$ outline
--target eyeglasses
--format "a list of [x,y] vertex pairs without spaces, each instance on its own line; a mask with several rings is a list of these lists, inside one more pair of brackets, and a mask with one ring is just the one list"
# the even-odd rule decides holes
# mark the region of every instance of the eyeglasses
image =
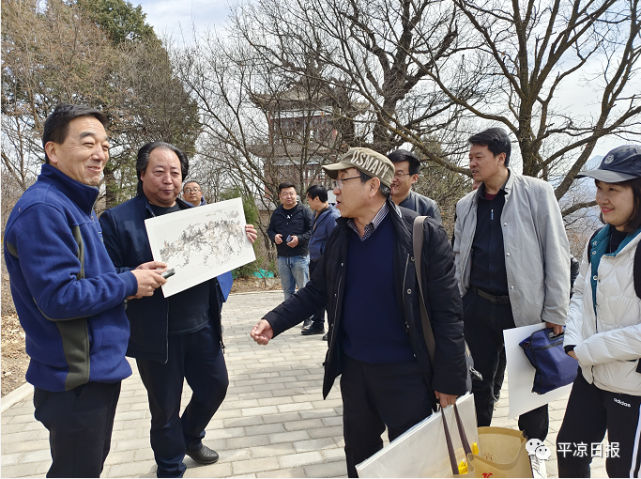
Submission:
[[335,188],[342,189],[343,185],[344,182],[349,180],[354,179],[361,178],[361,176],[357,176],[353,177],[345,178],[335,180],[334,183]]
[[196,193],[201,191],[200,188],[187,188],[183,191],[186,193],[192,193],[192,192]]
[[394,176],[396,176],[394,177],[400,179],[404,176],[411,175],[411,173],[405,173],[398,171],[400,172],[396,172]]

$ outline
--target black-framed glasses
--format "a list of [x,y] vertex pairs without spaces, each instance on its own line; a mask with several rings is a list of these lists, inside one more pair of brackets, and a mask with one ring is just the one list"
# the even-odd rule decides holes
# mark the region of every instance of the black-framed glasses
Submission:
[[353,177],[345,178],[335,180],[334,182],[335,188],[342,189],[343,185],[344,182],[349,180],[354,179],[361,178],[361,176],[357,176]]
[[196,193],[202,191],[198,188],[187,188],[183,191],[186,193],[192,193],[192,192]]
[[409,174],[411,177],[411,173],[406,173],[399,171],[400,172],[396,172],[394,176],[399,179],[400,179],[404,176],[408,176]]

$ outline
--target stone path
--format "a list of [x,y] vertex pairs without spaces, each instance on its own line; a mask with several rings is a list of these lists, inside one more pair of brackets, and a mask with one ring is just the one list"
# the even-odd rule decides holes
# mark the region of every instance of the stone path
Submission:
[[[346,473],[343,450],[342,425],[342,402],[336,385],[326,401],[322,399],[321,386],[326,345],[319,336],[303,337],[297,327],[278,337],[265,347],[258,347],[249,336],[250,327],[264,314],[282,301],[282,292],[232,295],[223,309],[224,334],[230,386],[224,403],[207,428],[204,443],[220,453],[220,462],[209,466],[199,466],[188,457],[184,459],[188,467],[185,477],[344,477]],[[145,389],[133,364],[134,375],[124,381],[116,415],[111,450],[101,477],[155,477],[156,466],[149,443],[150,416]],[[1,418],[1,477],[44,477],[51,463],[47,431],[34,417],[33,399],[31,395],[4,411]],[[555,439],[563,417],[567,398],[550,404],[551,423],[547,444],[554,452]],[[508,420],[507,391],[505,387],[495,412],[493,425],[517,428],[516,420]],[[594,460],[592,477],[606,477],[602,460]],[[547,465],[548,477],[556,477],[556,457],[554,453]],[[187,403],[191,391],[186,384],[183,404]]]

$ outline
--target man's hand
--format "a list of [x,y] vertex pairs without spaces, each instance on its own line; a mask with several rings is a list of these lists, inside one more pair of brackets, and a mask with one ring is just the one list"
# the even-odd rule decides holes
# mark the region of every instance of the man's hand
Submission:
[[299,244],[299,241],[297,236],[291,236],[291,240],[287,244],[289,247],[294,248]]
[[563,327],[562,325],[558,325],[554,323],[548,322],[546,322],[546,328],[552,328],[555,335],[558,335],[564,332]]
[[441,393],[437,391],[435,391],[435,395],[437,399],[440,403],[441,407],[444,408],[450,405],[454,405],[456,402],[457,397],[456,395],[452,395]]
[[261,319],[251,330],[250,334],[256,343],[263,345],[267,345],[269,341],[273,338],[273,330],[269,322],[265,319]]
[[159,261],[153,261],[145,263],[144,263],[140,265],[135,269],[140,270],[161,270],[156,272],[161,273],[167,269],[167,264]]
[[[254,244],[257,238],[257,232],[253,225],[249,224],[248,223],[245,227],[246,234],[251,244]],[[281,235],[276,235],[279,236]],[[282,237],[281,240],[282,242]]]
[[578,357],[577,359],[576,355],[573,350],[571,350],[567,352],[568,355],[578,361]]
[[280,244],[283,243],[282,235],[280,234],[276,234],[275,237],[274,241],[276,244]]
[[144,269],[137,269],[130,271],[136,278],[138,285],[137,295],[126,299],[139,299],[146,296],[152,296],[155,290],[162,285],[166,283],[167,280],[160,275],[156,270]]

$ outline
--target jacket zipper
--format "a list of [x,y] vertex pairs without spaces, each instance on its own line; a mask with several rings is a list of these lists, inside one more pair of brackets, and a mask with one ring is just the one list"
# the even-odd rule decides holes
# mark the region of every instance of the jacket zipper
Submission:
[[332,335],[331,339],[330,346],[333,344],[336,332],[337,326],[336,317],[337,319],[337,310],[340,297],[339,298],[340,292],[340,288],[342,281],[342,274],[339,280],[336,296],[335,309],[334,323],[332,326]]
[[407,308],[405,307],[406,303],[404,299],[406,288],[407,270],[408,270],[410,254],[407,254],[404,275],[403,279],[402,292],[401,290],[402,295],[405,312],[405,317],[406,333],[409,333],[409,324],[407,320]]

